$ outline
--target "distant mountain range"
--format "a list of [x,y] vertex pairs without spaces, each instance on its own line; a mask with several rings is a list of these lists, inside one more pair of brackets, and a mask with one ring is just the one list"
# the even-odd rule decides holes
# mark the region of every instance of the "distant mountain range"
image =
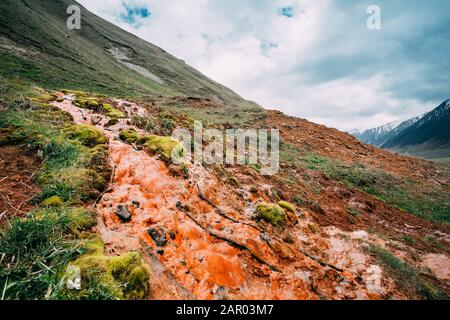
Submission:
[[349,132],[361,141],[381,148],[390,150],[401,153],[427,158],[445,158],[450,157],[450,99],[447,99],[432,111],[402,122],[392,122],[382,126],[363,131],[353,130]]

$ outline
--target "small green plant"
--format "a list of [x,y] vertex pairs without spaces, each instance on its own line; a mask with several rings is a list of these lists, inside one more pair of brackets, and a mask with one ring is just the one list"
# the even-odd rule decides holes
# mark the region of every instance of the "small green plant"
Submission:
[[434,248],[442,250],[447,252],[449,251],[447,246],[438,241],[437,239],[432,236],[427,236],[425,239],[427,242],[431,244]]
[[404,242],[409,245],[414,245],[416,241],[411,237],[407,235],[404,235],[402,239],[403,241]]
[[349,207],[348,212],[350,215],[351,216],[355,218],[359,216],[360,214],[360,212],[356,209],[352,208],[350,208]]
[[296,195],[294,199],[294,201],[297,205],[302,206],[306,204],[306,203],[300,195]]
[[317,233],[318,231],[318,226],[316,224],[312,223],[308,225],[308,227],[311,231],[313,233]]

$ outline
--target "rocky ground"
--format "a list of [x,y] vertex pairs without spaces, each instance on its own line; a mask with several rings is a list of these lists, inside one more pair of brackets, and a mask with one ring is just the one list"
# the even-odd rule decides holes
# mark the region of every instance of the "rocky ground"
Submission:
[[[450,263],[448,255],[449,229],[445,225],[432,223],[390,206],[362,191],[353,189],[313,172],[306,172],[322,183],[320,192],[304,192],[320,206],[297,205],[284,226],[275,226],[263,221],[255,220],[255,208],[259,204],[273,201],[273,191],[286,200],[295,198],[291,187],[274,178],[263,177],[247,167],[216,168],[191,165],[188,178],[178,175],[176,170],[158,157],[118,138],[120,131],[132,127],[131,115],[147,116],[153,112],[151,108],[122,100],[113,100],[112,105],[127,116],[113,125],[108,125],[109,116],[74,106],[73,96],[60,94],[65,99],[52,104],[72,115],[75,123],[93,125],[109,138],[109,154],[113,175],[110,185],[96,205],[98,216],[97,230],[106,244],[107,252],[114,255],[129,250],[138,250],[145,253],[145,259],[153,271],[150,299],[405,299],[422,297],[415,289],[402,287],[399,278],[392,275],[372,248],[384,248],[420,270],[420,274],[440,289],[448,292]],[[357,161],[398,174],[439,181],[438,173],[429,162],[398,156],[362,144],[338,130],[330,140],[329,129],[297,119],[287,117],[277,112],[269,112],[266,122],[281,129],[282,139],[296,145],[309,144],[319,153],[348,162]],[[349,204],[361,212],[350,220],[348,212]],[[411,241],[408,245],[403,240],[406,234]],[[28,171],[19,181],[31,175]],[[436,242],[423,241],[428,237]]]

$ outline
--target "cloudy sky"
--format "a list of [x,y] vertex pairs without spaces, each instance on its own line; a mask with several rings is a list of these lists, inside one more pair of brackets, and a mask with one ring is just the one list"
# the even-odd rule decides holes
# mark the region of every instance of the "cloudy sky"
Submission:
[[[256,101],[263,106],[343,130],[374,127],[391,121],[402,120],[428,111],[450,96],[450,0],[407,0],[228,0],[77,0],[91,11],[182,59],[208,76],[228,86],[245,98]],[[367,25],[368,15],[366,11],[369,5],[378,5],[381,10],[381,30],[368,30]]]

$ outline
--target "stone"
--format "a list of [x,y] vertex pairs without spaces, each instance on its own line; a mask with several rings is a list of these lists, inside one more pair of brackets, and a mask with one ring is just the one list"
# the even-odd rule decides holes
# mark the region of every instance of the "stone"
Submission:
[[123,205],[120,205],[116,207],[115,214],[120,218],[122,222],[129,222],[131,219],[131,214],[129,211],[128,207]]
[[166,245],[167,244],[166,233],[162,228],[149,228],[147,231],[150,236],[158,247],[162,247]]
[[92,114],[91,121],[93,125],[97,125],[102,121],[102,117],[100,115],[94,114],[93,116]]
[[136,208],[140,208],[141,204],[139,201],[133,200],[132,201],[132,205],[136,207]]

